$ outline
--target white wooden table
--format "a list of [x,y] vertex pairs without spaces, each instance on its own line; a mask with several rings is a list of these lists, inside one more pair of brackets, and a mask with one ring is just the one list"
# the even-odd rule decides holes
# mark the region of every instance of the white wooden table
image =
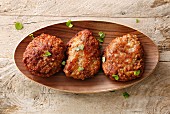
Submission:
[[[40,114],[38,113],[47,114],[170,114],[170,0],[84,0],[12,0],[0,0],[0,114]],[[30,80],[22,75],[17,69],[13,60],[13,53],[17,44],[28,34],[40,28],[62,21],[69,20],[67,19],[76,20],[98,20],[109,21],[123,24],[134,28],[142,32],[152,38],[153,41],[158,45],[160,52],[160,61],[157,68],[151,76],[138,84],[128,88],[114,92],[91,94],[77,94],[61,92],[45,87]],[[18,21],[24,24],[24,29],[18,31],[15,28],[13,23]],[[126,91],[130,94],[130,98],[126,99],[121,94]],[[140,23],[136,23],[136,19],[140,19]]]

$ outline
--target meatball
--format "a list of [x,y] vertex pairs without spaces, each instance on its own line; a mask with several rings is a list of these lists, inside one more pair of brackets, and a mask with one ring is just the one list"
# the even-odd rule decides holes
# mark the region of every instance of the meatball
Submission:
[[61,68],[61,64],[64,57],[65,46],[64,45],[63,41],[55,36],[52,36],[44,33],[39,36],[35,37],[28,45],[23,55],[23,62],[26,67],[30,72],[32,74],[38,76],[44,77],[48,77],[54,74],[60,70]]
[[111,80],[122,81],[127,81],[141,77],[143,72],[144,66],[144,62],[143,60],[144,56],[142,47],[139,40],[136,35],[128,34],[121,37],[118,37],[112,40],[110,44],[105,48],[103,57],[102,58],[103,62],[102,67],[104,71],[104,72]]
[[99,71],[100,67],[100,55],[99,44],[98,40],[93,37],[91,32],[89,30],[85,29],[85,30],[79,32],[68,42],[67,47],[68,47],[67,50],[68,60],[67,58],[66,64],[64,70],[65,73],[67,77],[73,77],[74,79],[78,79],[85,80],[83,79],[94,77],[94,73],[95,74]]

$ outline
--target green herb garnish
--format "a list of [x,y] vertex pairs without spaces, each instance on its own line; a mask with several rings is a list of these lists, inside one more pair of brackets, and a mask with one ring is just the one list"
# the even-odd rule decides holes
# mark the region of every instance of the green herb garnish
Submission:
[[119,80],[119,76],[117,75],[112,75],[112,78],[113,76],[115,80]]
[[66,26],[70,28],[74,27],[73,26],[73,23],[72,25],[71,20],[69,20],[66,22]]
[[51,56],[52,54],[48,51],[46,51],[43,56],[48,57],[46,56]]
[[98,35],[101,36],[99,37],[103,39],[105,36],[106,35],[102,32],[99,32]]
[[34,38],[33,34],[28,35],[33,38],[31,39],[35,39]]
[[136,23],[139,23],[141,21],[138,19],[136,19]]
[[104,41],[105,34],[103,32],[99,32],[98,34],[99,36],[99,40],[98,38],[99,42],[103,43]]
[[125,99],[129,97],[130,95],[126,92],[124,92],[123,95]]
[[104,64],[105,60],[105,57],[102,57],[102,61]]
[[84,44],[80,45],[74,49],[77,51],[82,50],[84,49],[84,45],[82,45]]
[[84,45],[83,44],[79,46],[78,46],[80,50],[83,50],[84,49]]
[[138,71],[134,71],[134,75],[137,76],[140,74],[140,70],[136,70]]
[[22,23],[18,22],[15,22],[15,27],[17,30],[21,30],[23,27]]
[[64,61],[62,61],[62,65],[65,65],[67,63]]
[[102,38],[101,40],[99,37],[98,41],[102,43],[104,42]]
[[85,69],[83,67],[79,67],[78,70],[79,71],[81,71]]

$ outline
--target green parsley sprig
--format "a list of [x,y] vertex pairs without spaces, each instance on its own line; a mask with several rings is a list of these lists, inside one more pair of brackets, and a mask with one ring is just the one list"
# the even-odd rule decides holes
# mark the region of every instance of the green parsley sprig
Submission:
[[140,70],[136,70],[138,71],[134,71],[134,75],[137,76],[140,74]]
[[126,100],[130,95],[126,92],[124,92],[123,95]]
[[42,55],[45,57],[51,56],[52,54],[48,51],[47,51]]
[[85,69],[83,67],[79,67],[78,70],[79,72]]
[[66,61],[62,61],[62,62],[63,67],[66,63]]
[[66,22],[66,26],[70,28],[74,27],[73,26],[73,23],[72,25],[71,20],[69,20]]
[[102,43],[104,42],[105,34],[106,33],[100,32],[98,34],[99,36],[98,41]]
[[119,76],[117,75],[112,75],[112,76],[115,80],[119,80]]
[[15,22],[15,27],[18,31],[19,30],[23,29],[23,24],[19,22]]
[[34,35],[32,34],[28,35],[33,38],[31,39],[34,39]]

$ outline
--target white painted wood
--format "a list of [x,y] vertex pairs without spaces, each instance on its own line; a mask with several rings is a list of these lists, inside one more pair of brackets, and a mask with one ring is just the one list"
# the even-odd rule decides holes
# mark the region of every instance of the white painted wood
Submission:
[[[27,0],[0,0],[0,73],[0,114],[53,114],[106,114],[170,114],[170,73],[169,75],[170,67],[170,4],[170,0],[138,0],[134,1],[124,0],[93,0],[80,1],[70,0]],[[24,77],[17,69],[13,61],[13,55],[14,49],[19,42],[19,41],[32,32],[40,28],[56,23],[62,22],[69,19],[74,20],[99,20],[120,23],[134,28],[149,36],[159,47],[160,51],[160,61],[155,71],[151,76],[140,83],[131,87],[113,92],[90,94],[77,94],[60,92],[38,84]],[[24,23],[24,29],[19,31],[15,30],[14,23],[17,21]],[[126,91],[131,95],[128,99],[124,99],[121,94]],[[135,22],[136,18],[140,19],[140,23]]]

